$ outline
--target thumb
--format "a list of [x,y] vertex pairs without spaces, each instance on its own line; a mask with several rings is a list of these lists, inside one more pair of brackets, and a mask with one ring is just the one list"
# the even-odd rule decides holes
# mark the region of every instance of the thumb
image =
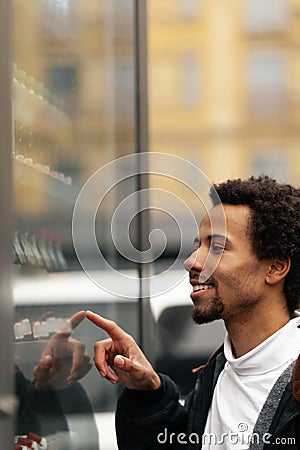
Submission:
[[114,366],[125,371],[128,371],[132,369],[132,364],[131,360],[121,355],[116,355],[114,359]]

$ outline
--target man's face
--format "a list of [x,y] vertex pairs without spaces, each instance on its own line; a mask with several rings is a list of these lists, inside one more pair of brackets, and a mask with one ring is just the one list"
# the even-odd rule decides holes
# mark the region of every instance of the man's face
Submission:
[[[233,319],[243,320],[259,301],[264,292],[265,286],[266,261],[259,261],[253,252],[247,231],[250,215],[250,211],[247,206],[239,205],[223,205],[226,219],[226,236],[224,236],[223,222],[217,218],[221,216],[222,206],[217,206],[211,210],[210,214],[214,227],[212,231],[209,215],[205,215],[201,223],[199,234],[195,241],[195,250],[184,264],[190,275],[190,282],[194,288],[191,297],[194,304],[193,318],[196,323],[204,323],[219,319],[227,321]],[[205,282],[199,283],[199,277],[202,273],[201,280],[206,272],[212,273]]]

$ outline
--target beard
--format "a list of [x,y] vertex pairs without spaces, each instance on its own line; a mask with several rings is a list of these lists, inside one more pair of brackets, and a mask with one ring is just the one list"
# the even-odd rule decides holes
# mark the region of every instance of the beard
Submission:
[[200,324],[209,323],[219,319],[223,318],[223,314],[225,308],[221,298],[219,296],[215,296],[209,306],[202,306],[200,305],[195,307],[192,313],[192,319],[196,324]]
[[223,299],[218,292],[218,283],[212,278],[211,284],[216,288],[216,295],[214,296],[209,304],[201,304],[195,305],[192,314],[192,318],[195,323],[198,324],[210,323],[216,320],[222,319],[226,322],[237,317],[239,321],[245,320],[249,319],[249,315],[255,308],[260,299],[260,297],[255,288],[256,277],[259,265],[254,265],[249,274],[247,279],[242,287],[240,280],[225,278],[223,280],[233,293],[236,299],[235,304],[227,305],[226,307],[226,302],[224,303]]

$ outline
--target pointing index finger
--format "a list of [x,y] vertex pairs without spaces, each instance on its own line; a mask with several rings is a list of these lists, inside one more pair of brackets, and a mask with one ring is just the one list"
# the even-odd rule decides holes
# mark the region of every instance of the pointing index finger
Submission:
[[73,330],[84,320],[85,316],[85,311],[78,311],[78,312],[73,315],[73,316],[69,318],[70,325],[72,330]]
[[53,338],[58,339],[63,338],[67,338],[71,336],[73,330],[84,320],[85,316],[85,311],[81,310],[83,311],[79,311],[72,316],[67,319],[63,319],[63,326],[61,326],[61,328],[57,330],[53,337]]
[[91,311],[86,311],[86,317],[97,326],[102,329],[113,339],[118,340],[124,338],[125,332],[125,331],[120,328],[116,323],[97,314]]

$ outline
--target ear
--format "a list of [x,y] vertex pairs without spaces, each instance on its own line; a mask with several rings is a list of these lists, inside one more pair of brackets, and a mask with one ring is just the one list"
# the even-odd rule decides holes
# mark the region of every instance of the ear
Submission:
[[266,283],[270,285],[273,285],[283,280],[286,276],[290,269],[291,261],[290,263],[290,258],[286,259],[281,259],[277,258],[275,259],[270,261],[270,263],[268,267],[268,272],[266,278]]

